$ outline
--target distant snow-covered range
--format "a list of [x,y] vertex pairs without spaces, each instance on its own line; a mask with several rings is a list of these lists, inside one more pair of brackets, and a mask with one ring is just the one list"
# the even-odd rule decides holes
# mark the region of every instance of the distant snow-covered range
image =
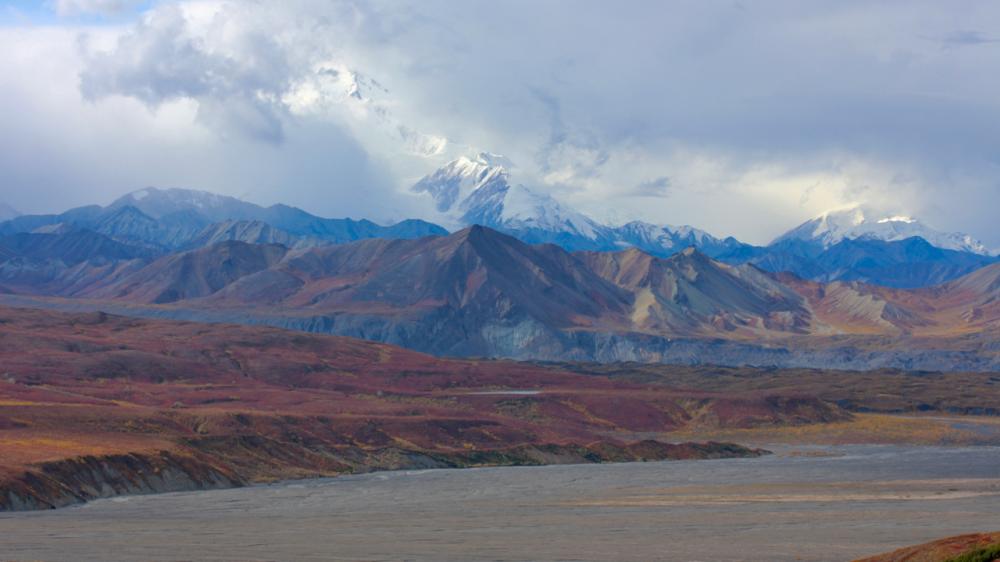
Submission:
[[[517,170],[504,157],[485,153],[452,161],[423,178],[411,188],[432,198],[444,224],[455,230],[479,224],[532,244],[551,243],[570,251],[603,252],[635,248],[657,257],[669,257],[691,247],[712,258],[731,265],[750,264],[765,271],[789,273],[816,282],[857,281],[898,288],[924,287],[950,281],[997,261],[982,244],[965,234],[939,232],[912,218],[876,215],[859,208],[828,213],[802,224],[763,248],[746,244],[732,237],[720,238],[693,227],[664,225],[636,221],[620,225],[602,224],[540,190],[511,180]],[[231,197],[191,190],[147,188],[127,194],[106,207],[95,205],[76,208],[57,215],[23,215],[0,221],[0,242],[12,247],[30,246],[114,249],[113,255],[163,255],[236,240],[250,244],[276,244],[295,249],[350,242],[370,238],[405,239],[447,235],[448,231],[434,224],[412,219],[384,227],[367,220],[327,219],[284,204],[263,207]],[[23,259],[16,266],[24,271]],[[574,259],[589,259],[579,253]]]
[[990,251],[978,240],[967,234],[943,232],[934,229],[913,218],[904,216],[880,216],[860,206],[828,212],[806,222],[776,239],[775,243],[793,240],[817,243],[824,248],[828,248],[846,239],[870,239],[890,242],[903,240],[914,237],[921,237],[935,247],[984,255],[991,255]]
[[[678,226],[655,224],[637,221],[617,226],[602,224],[558,201],[550,195],[512,181],[512,164],[504,157],[487,152],[469,157],[460,157],[423,178],[412,187],[413,192],[430,194],[442,216],[441,221],[452,228],[481,224],[510,234],[529,242],[554,242],[573,250],[606,250],[635,247],[659,256],[671,255],[693,245],[711,257],[746,254],[750,246],[731,237],[721,238],[688,225]],[[789,241],[799,241],[825,250],[845,240],[870,240],[897,242],[916,237],[922,238],[937,248],[990,256],[991,252],[980,242],[968,234],[940,232],[913,218],[897,216],[880,216],[860,207],[825,213],[789,231],[775,240],[772,246],[787,246]]]
[[693,245],[710,256],[718,256],[745,245],[734,238],[720,239],[691,226],[658,225],[637,221],[618,226],[602,224],[556,200],[552,196],[511,181],[511,164],[505,157],[489,153],[481,153],[472,157],[460,157],[423,178],[412,187],[413,192],[429,194],[433,198],[445,224],[454,228],[477,224],[487,226],[532,243],[555,243],[571,250],[603,251],[635,247],[654,255],[669,256]]

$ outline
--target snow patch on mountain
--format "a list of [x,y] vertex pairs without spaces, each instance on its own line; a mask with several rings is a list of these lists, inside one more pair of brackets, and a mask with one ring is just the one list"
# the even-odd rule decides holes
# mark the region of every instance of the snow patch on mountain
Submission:
[[860,206],[827,212],[802,224],[776,239],[773,243],[778,243],[790,240],[799,240],[815,243],[824,248],[828,248],[846,239],[870,239],[892,242],[914,237],[921,237],[937,248],[969,252],[982,255],[992,255],[988,248],[968,234],[941,231],[931,228],[915,218],[900,215],[890,216],[882,216]]
[[601,226],[586,216],[564,206],[548,194],[537,193],[521,185],[509,188],[503,201],[500,213],[501,223],[509,228],[534,229],[575,234],[591,239],[598,237]]

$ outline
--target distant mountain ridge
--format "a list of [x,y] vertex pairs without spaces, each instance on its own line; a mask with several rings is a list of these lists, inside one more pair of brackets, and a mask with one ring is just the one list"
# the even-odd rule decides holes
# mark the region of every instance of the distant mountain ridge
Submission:
[[966,252],[988,256],[992,254],[981,242],[966,234],[960,233],[947,233],[936,230],[911,217],[899,216],[880,216],[860,206],[856,206],[851,208],[828,212],[808,221],[777,238],[772,245],[792,240],[799,240],[825,249],[837,244],[844,240],[876,240],[890,242],[919,237],[936,247],[947,250]]
[[[148,188],[124,195],[106,207],[90,206],[73,209],[57,215],[23,215],[0,223],[0,236],[19,233],[46,232],[56,229],[79,228],[92,230],[124,243],[145,246],[165,252],[188,246],[198,237],[206,240],[219,241],[221,237],[260,236],[252,233],[253,229],[234,227],[230,221],[257,221],[285,233],[279,236],[292,245],[300,243],[339,243],[368,238],[407,238],[448,234],[443,228],[421,220],[411,219],[388,226],[382,226],[367,220],[329,219],[316,216],[297,208],[284,205],[263,207],[231,197],[193,190]],[[216,223],[228,223],[216,227],[213,235],[204,231]]]
[[803,278],[821,282],[844,281],[857,281],[898,288],[920,288],[946,282],[998,261],[997,258],[977,253],[943,249],[932,245],[919,236],[893,241],[885,241],[872,238],[844,239],[825,248],[794,238],[783,239],[767,247],[747,247],[717,256],[721,261],[734,264],[749,263],[769,272],[789,272]]

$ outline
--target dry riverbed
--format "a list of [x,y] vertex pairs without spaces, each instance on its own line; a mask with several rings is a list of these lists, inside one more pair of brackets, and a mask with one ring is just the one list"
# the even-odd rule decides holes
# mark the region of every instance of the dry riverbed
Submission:
[[21,560],[512,560],[843,561],[949,535],[1000,528],[1000,447],[928,447],[888,445],[778,446],[775,455],[756,459],[392,472],[237,489],[118,498],[55,511],[0,514],[0,541],[4,557]]

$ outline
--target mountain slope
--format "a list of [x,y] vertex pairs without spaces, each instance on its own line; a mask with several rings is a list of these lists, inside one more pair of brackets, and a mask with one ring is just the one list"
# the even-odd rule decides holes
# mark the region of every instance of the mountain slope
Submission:
[[124,244],[94,231],[84,230],[74,230],[69,232],[45,234],[22,233],[0,238],[0,251],[11,257],[19,257],[37,260],[53,259],[71,265],[90,260],[128,260],[152,257],[152,252],[142,248]]
[[126,205],[109,208],[95,224],[94,230],[116,240],[136,245],[141,245],[166,251],[179,247],[207,225],[208,219],[194,213],[181,211],[167,214],[158,218],[151,217],[134,206]]
[[113,240],[99,233],[83,229],[65,229],[57,232],[47,233],[22,233],[0,238],[0,282],[8,293],[18,293],[71,296],[84,289],[90,290],[105,283],[110,283],[126,273],[140,269],[151,260],[155,253],[147,248],[132,246]]
[[446,237],[411,240],[371,240],[294,252],[275,268],[245,277],[206,299],[206,307],[257,307],[264,301],[267,311],[277,309],[332,318],[336,331],[398,343],[438,353],[505,355],[560,337],[562,330],[616,328],[629,307],[629,294],[598,278],[573,256],[554,246],[532,246],[483,227],[472,227]]
[[163,304],[210,295],[242,277],[271,267],[285,255],[287,248],[279,245],[254,245],[233,241],[229,241],[189,252],[165,256],[136,272],[121,279],[115,284],[95,290],[82,292],[80,296],[99,299],[103,298],[121,300],[142,304]]
[[634,329],[663,334],[712,335],[739,330],[760,333],[775,331],[804,333],[811,320],[807,305],[801,296],[750,266],[729,266],[715,261],[690,248],[667,259],[660,259],[634,249],[613,253],[582,253],[581,258],[593,271],[634,295],[631,317]]
[[254,220],[227,220],[222,222],[212,224],[207,226],[196,235],[185,242],[184,246],[188,249],[210,246],[227,241],[237,241],[252,244],[279,244],[290,248],[302,245],[308,246],[322,244],[320,240],[311,240],[295,236],[262,221]]
[[950,325],[955,333],[974,333],[1000,330],[1000,262],[978,270],[960,278],[945,284],[921,290],[917,292],[924,300],[925,306],[933,308],[942,324]]

